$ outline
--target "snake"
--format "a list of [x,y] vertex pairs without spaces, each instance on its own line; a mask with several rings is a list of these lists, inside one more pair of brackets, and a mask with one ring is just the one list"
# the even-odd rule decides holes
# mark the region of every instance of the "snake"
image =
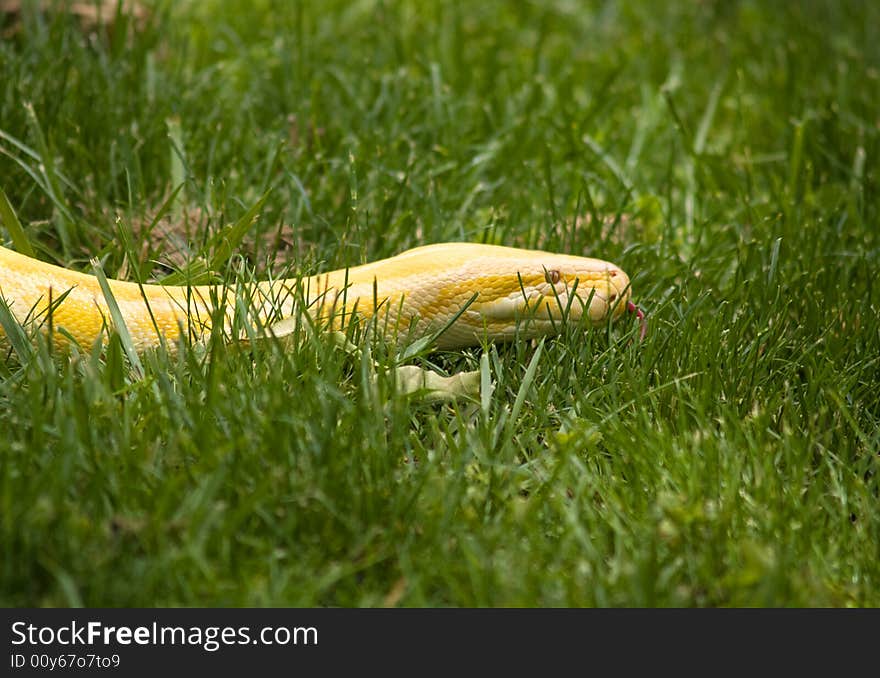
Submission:
[[[628,311],[637,315],[642,322],[640,337],[645,335],[644,313],[631,301],[630,279],[620,267],[602,259],[479,243],[451,242],[420,246],[384,259],[309,276],[259,281],[238,285],[175,285],[147,284],[106,278],[109,296],[97,276],[54,265],[0,246],[0,296],[14,319],[23,326],[33,326],[63,344],[74,342],[85,348],[106,340],[114,326],[110,303],[115,302],[135,349],[140,352],[163,345],[173,350],[185,340],[204,341],[218,322],[231,327],[234,310],[242,299],[261,323],[295,315],[299,309],[339,330],[355,320],[375,322],[383,336],[401,342],[430,336],[436,349],[454,349],[480,345],[482,341],[502,341],[558,334],[565,325],[604,325]],[[0,341],[5,337],[0,325]]]

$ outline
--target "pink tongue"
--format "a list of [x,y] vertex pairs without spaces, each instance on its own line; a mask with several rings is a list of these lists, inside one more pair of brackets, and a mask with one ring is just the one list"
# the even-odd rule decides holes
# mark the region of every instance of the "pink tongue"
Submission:
[[639,340],[643,341],[647,333],[648,325],[644,311],[635,305],[632,301],[627,301],[627,312],[634,313],[639,320],[640,324],[640,329]]

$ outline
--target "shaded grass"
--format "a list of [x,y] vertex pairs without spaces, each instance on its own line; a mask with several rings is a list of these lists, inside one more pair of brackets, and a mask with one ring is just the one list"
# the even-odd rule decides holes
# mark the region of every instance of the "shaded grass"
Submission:
[[[527,341],[418,359],[446,371],[476,370],[487,355],[494,389],[479,402],[435,406],[397,394],[391,372],[396,358],[377,344],[361,359],[304,333],[291,350],[259,345],[250,356],[226,349],[217,336],[206,347],[142,356],[144,378],[135,379],[120,342],[61,361],[42,344],[0,362],[0,603],[16,605],[877,605],[880,546],[877,467],[880,448],[880,301],[877,290],[880,49],[870,30],[880,19],[871,3],[534,3],[232,3],[159,6],[139,34],[85,34],[62,14],[25,14],[22,35],[0,45],[0,180],[40,257],[84,270],[96,253],[108,275],[163,277],[176,268],[234,281],[239,266],[228,245],[261,274],[355,264],[427,242],[462,239],[594,254],[627,269],[653,327],[642,345],[632,324],[590,333],[571,328],[540,348]],[[379,363],[378,381],[369,379],[369,358]],[[248,211],[266,195],[255,223]]]

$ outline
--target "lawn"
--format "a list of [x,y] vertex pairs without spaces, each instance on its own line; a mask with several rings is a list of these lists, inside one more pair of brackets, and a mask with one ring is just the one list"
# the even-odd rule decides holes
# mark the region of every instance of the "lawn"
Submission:
[[[623,267],[651,324],[644,342],[631,318],[593,332],[571,327],[555,338],[404,357],[367,336],[350,352],[326,335],[299,333],[288,342],[227,347],[219,336],[173,355],[150,351],[133,365],[119,340],[60,356],[42,343],[0,356],[0,604],[7,606],[876,606],[880,604],[880,33],[880,3],[842,1],[490,2],[204,0],[144,5],[136,18],[110,13],[104,26],[59,10],[40,13],[32,1],[0,18],[0,182],[39,259],[86,271],[95,255],[109,275],[137,281],[194,275],[231,282],[355,265],[423,244],[452,240],[488,242],[600,257]],[[482,370],[482,394],[440,403],[399,392],[393,370],[404,362],[446,374]],[[260,214],[246,231],[235,227],[255,207]],[[13,231],[0,227],[0,243],[12,247]]]

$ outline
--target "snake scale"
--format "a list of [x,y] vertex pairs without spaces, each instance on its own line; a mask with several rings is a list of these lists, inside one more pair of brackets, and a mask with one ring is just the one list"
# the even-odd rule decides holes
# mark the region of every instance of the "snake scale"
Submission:
[[[645,319],[630,300],[630,280],[617,265],[598,259],[484,244],[446,243],[418,247],[382,260],[307,277],[258,282],[239,289],[221,286],[168,286],[109,280],[109,285],[136,349],[142,351],[166,341],[173,350],[182,336],[201,341],[220,317],[229,325],[234,302],[244,296],[256,314],[266,320],[293,315],[299,303],[315,318],[330,318],[333,326],[341,329],[350,318],[376,319],[384,332],[413,339],[445,329],[435,341],[436,348],[451,349],[480,344],[483,339],[508,340],[516,336],[528,338],[557,333],[564,322],[601,325],[620,316],[626,309]],[[86,348],[106,336],[106,328],[112,326],[108,303],[96,276],[61,268],[0,246],[0,293],[16,320],[23,325],[34,324],[63,343],[72,339]]]

